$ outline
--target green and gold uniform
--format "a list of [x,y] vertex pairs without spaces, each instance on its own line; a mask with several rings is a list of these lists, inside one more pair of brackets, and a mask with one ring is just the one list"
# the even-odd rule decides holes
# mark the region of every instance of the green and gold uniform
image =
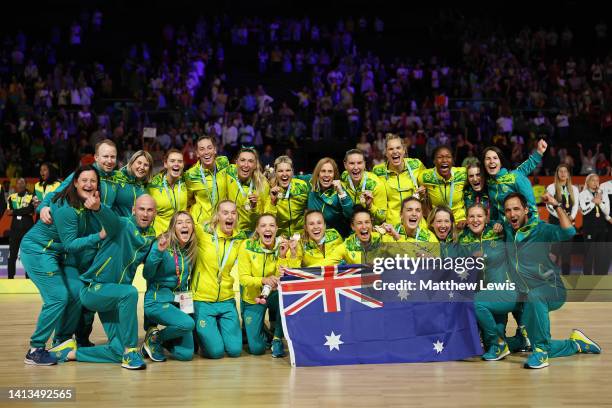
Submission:
[[436,168],[433,168],[422,171],[419,177],[419,183],[426,187],[428,196],[432,207],[446,206],[450,208],[453,214],[456,223],[466,220],[466,213],[464,201],[464,188],[467,183],[467,173],[465,167],[451,167],[451,177],[447,180],[439,174]]
[[542,155],[535,151],[520,167],[509,172],[506,168],[502,168],[494,177],[488,176],[487,178],[488,194],[491,206],[490,220],[504,220],[504,203],[505,197],[514,192],[520,193],[527,199],[530,216],[537,220],[539,217],[535,197],[531,183],[527,176],[542,160]]
[[310,191],[310,186],[306,181],[296,178],[292,178],[288,189],[279,191],[276,205],[272,204],[271,198],[267,211],[275,216],[278,224],[278,235],[284,235],[289,238],[295,233],[299,233],[303,230],[304,218],[304,213],[307,206],[308,199],[308,195]]
[[226,234],[218,227],[213,230],[211,224],[203,226],[196,225],[196,231],[198,242],[198,254],[192,280],[192,291],[194,295],[194,306],[197,336],[206,357],[216,359],[221,358],[227,353],[231,358],[240,356],[242,349],[242,334],[235,300],[234,281],[232,270],[237,261],[239,250],[247,234],[236,232],[230,235]]
[[129,217],[132,213],[133,206],[137,198],[146,193],[146,184],[142,181],[140,181],[125,167],[115,173],[115,182],[117,185],[117,189],[116,198],[112,208],[119,216]]
[[[262,190],[257,192],[253,178],[244,184],[238,179],[236,165],[230,165],[226,170],[227,199],[233,201],[236,205],[239,218],[238,225],[238,230],[251,232],[255,230],[257,220],[260,214],[270,211],[269,183],[265,179]],[[257,204],[255,208],[250,208],[248,196],[252,194],[258,194]]]
[[153,225],[156,235],[160,235],[168,230],[171,218],[177,212],[187,210],[188,202],[188,192],[184,181],[183,176],[176,180],[173,186],[169,187],[165,171],[154,176],[147,187],[147,191],[155,200],[157,209],[157,213]]
[[288,250],[287,258],[278,259],[278,249],[270,250],[265,248],[258,239],[251,238],[242,242],[238,258],[238,268],[242,290],[241,302],[246,333],[250,354],[265,354],[266,344],[266,339],[263,328],[266,309],[270,308],[270,313],[275,315],[276,321],[274,337],[280,339],[283,335],[278,298],[278,291],[273,290],[268,297],[266,305],[256,303],[256,299],[260,294],[263,286],[262,279],[273,275],[280,276],[280,266],[299,267],[300,263],[299,257],[291,258]]
[[[117,186],[115,179],[118,171],[114,170],[110,172],[105,172],[100,169],[97,163],[94,163],[93,166],[97,171],[100,179],[99,188],[101,203],[111,208],[114,204],[117,192]],[[41,203],[37,208],[37,212],[40,213],[40,210],[45,207],[49,207],[52,200],[58,192],[62,191],[73,181],[74,173],[72,173],[63,181],[59,187],[52,191],[47,191]]]
[[139,227],[135,217],[119,217],[110,210],[111,216],[103,220],[102,224],[107,234],[89,269],[80,277],[87,285],[82,289],[80,297],[82,304],[90,310],[97,312],[109,340],[108,344],[91,347],[82,347],[77,350],[76,357],[78,361],[95,362],[121,362],[125,348],[136,348],[138,341],[138,325],[137,314],[138,292],[132,284],[136,270],[146,257],[155,239],[155,231],[151,226],[144,228]]
[[147,289],[144,300],[144,313],[149,322],[166,326],[158,334],[158,340],[163,344],[170,344],[169,350],[176,359],[182,361],[188,361],[192,359],[194,350],[194,345],[192,333],[195,325],[192,317],[181,310],[176,304],[175,295],[188,290],[189,279],[191,271],[191,264],[184,250],[179,247],[174,248],[170,247],[161,253],[158,249],[157,242],[154,242],[144,264],[143,275],[147,282]]
[[301,260],[301,266],[304,267],[327,266],[336,265],[330,257],[334,250],[334,249],[343,243],[342,237],[335,229],[326,229],[322,242],[316,242],[311,239],[305,242],[301,240],[299,250],[299,256]]
[[383,242],[382,237],[378,232],[374,231],[371,234],[371,239],[367,248],[365,248],[354,232],[343,243],[335,247],[331,254],[330,253],[329,262],[333,265],[337,265],[344,261],[344,263],[351,265],[356,264],[362,264],[367,258],[367,252],[376,249]]
[[374,173],[368,172],[364,172],[362,179],[358,183],[354,183],[347,171],[344,171],[341,176],[341,179],[343,187],[352,200],[355,205],[360,204],[365,207],[365,203],[361,203],[360,198],[362,191],[370,191],[374,197],[371,205],[368,209],[372,217],[372,221],[376,224],[381,224],[385,222],[387,210],[387,195],[384,183]]
[[[60,265],[66,252],[75,254],[95,246],[101,241],[98,233],[83,236],[84,228],[83,224],[87,219],[91,220],[92,212],[84,209],[76,209],[63,202],[51,204],[51,211],[55,222],[49,225],[39,221],[25,235],[21,244],[21,260],[28,274],[38,289],[43,299],[43,306],[39,315],[36,329],[31,338],[31,347],[44,347],[51,334],[56,330],[56,337],[64,336],[68,338],[76,331],[81,311],[81,303],[73,290],[83,285],[74,285],[73,278],[68,278],[64,273]],[[111,210],[103,206],[98,213],[94,213],[99,221],[105,219]]]
[[38,200],[42,202],[47,194],[56,190],[60,187],[61,183],[60,181],[55,181],[54,183],[48,184],[44,182],[36,182],[34,189],[34,193]]
[[230,164],[226,156],[218,156],[215,160],[214,168],[212,171],[202,167],[200,160],[185,172],[184,178],[187,188],[189,194],[195,201],[191,208],[190,212],[195,222],[199,224],[209,221],[216,211],[218,203],[227,199],[227,190],[225,170]]
[[404,199],[414,195],[418,186],[418,179],[422,171],[427,170],[420,160],[415,158],[404,158],[404,170],[398,174],[394,171],[389,169],[387,163],[382,163],[373,167],[372,171],[377,177],[383,181],[386,191],[387,203],[386,222],[393,225],[400,223],[401,204]]

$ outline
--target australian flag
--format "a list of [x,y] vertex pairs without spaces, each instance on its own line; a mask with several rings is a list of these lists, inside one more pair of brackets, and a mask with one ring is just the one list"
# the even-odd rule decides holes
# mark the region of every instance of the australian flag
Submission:
[[309,366],[355,364],[374,364],[463,360],[483,353],[472,302],[409,302],[400,290],[395,300],[385,296],[382,300],[373,297],[366,288],[377,276],[363,266],[343,265],[313,268],[285,269],[279,290],[279,296],[283,328],[290,350],[291,365],[296,366]]

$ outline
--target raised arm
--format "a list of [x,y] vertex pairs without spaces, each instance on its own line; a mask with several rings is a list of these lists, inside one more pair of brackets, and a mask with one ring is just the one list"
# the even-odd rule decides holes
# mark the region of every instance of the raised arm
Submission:
[[517,167],[515,171],[525,176],[530,175],[541,162],[544,154],[547,148],[547,144],[545,140],[541,138],[538,142],[537,150],[529,156],[527,160]]
[[162,234],[152,245],[151,250],[148,255],[145,262],[143,270],[143,277],[147,280],[154,278],[159,268],[162,264],[165,252],[168,246],[168,239]]
[[108,238],[114,238],[121,230],[121,218],[116,214],[108,207],[104,205],[100,205],[100,209],[98,211],[94,211],[94,214],[102,226],[105,231]]
[[[74,208],[65,204],[64,206],[58,207],[54,212],[54,221],[57,227],[58,234],[66,252],[71,253],[77,253],[87,248],[93,248],[103,239],[101,234],[98,232],[83,236],[79,236],[78,226],[79,222],[79,216]],[[87,217],[87,214],[81,215]]]

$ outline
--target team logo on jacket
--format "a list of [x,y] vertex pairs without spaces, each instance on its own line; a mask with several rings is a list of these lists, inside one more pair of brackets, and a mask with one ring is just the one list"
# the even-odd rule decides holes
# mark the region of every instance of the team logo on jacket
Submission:
[[206,321],[204,320],[199,320],[199,325],[201,328],[205,328],[206,326]]
[[252,316],[248,316],[243,320],[245,320],[245,324],[250,325],[252,322]]

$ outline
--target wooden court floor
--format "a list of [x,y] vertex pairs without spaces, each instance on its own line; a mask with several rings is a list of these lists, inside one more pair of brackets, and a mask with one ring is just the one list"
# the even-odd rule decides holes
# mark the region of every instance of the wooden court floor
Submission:
[[[209,360],[197,357],[191,362],[168,361],[163,363],[149,363],[146,371],[131,371],[109,364],[68,363],[50,367],[35,367],[23,365],[23,360],[40,306],[38,295],[0,295],[0,342],[0,387],[54,386],[75,387],[77,402],[57,403],[29,403],[0,401],[0,407],[42,406],[61,407],[177,407],[210,406],[216,407],[251,406],[269,407],[284,406],[326,407],[397,406],[447,407],[502,406],[591,407],[612,406],[612,302],[568,303],[560,310],[552,313],[552,333],[555,338],[567,337],[574,326],[580,328],[600,343],[604,351],[601,355],[583,355],[551,360],[551,367],[541,370],[526,370],[521,367],[525,355],[514,355],[501,362],[488,363],[477,360],[445,363],[374,365],[299,368],[290,368],[289,359],[272,359],[270,354],[256,357],[246,354],[236,359]],[[106,340],[97,318],[92,340],[101,344]]]

